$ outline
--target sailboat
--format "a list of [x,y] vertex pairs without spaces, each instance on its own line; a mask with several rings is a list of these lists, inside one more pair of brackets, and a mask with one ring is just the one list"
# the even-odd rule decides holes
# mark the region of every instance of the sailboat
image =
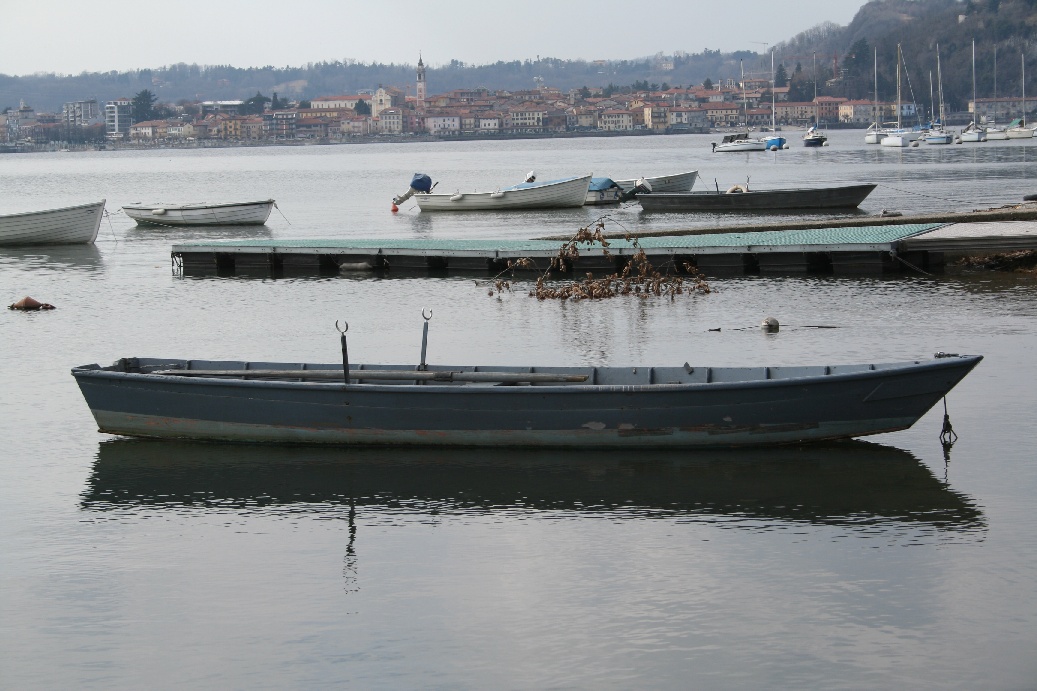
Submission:
[[986,129],[977,123],[977,113],[976,80],[975,57],[975,42],[973,39],[972,46],[972,56],[973,114],[973,120],[966,128],[962,130],[960,138],[961,142],[969,142],[974,143],[987,141]]
[[874,50],[874,82],[873,123],[868,127],[864,140],[865,144],[879,144],[882,138],[884,138],[895,125],[895,123],[880,123],[879,120],[880,113],[878,101],[878,84],[877,61],[877,47]]
[[[817,123],[808,128],[803,138],[804,147],[816,147],[827,146],[827,134],[817,129]],[[814,55],[813,76],[815,113],[817,105],[817,83],[816,52]]]
[[902,121],[901,76],[902,53],[900,44],[898,44],[897,51],[897,97],[896,104],[897,118],[896,129],[889,132],[880,141],[880,146],[893,147],[908,147],[921,135],[920,131],[907,130],[903,128]]
[[725,136],[720,144],[713,143],[713,152],[733,152],[756,151],[763,151],[767,150],[767,144],[763,139],[757,138],[749,138],[748,120],[747,113],[747,98],[745,90],[744,71],[740,60],[740,66],[743,95],[743,114],[745,118],[745,132]]
[[[787,147],[787,141],[785,137],[777,134],[772,134],[762,137],[767,150],[773,151]],[[772,120],[771,129],[772,133],[777,131],[775,110],[776,111],[774,59],[774,52],[772,48],[771,55],[771,70]]]
[[993,118],[987,122],[986,133],[988,140],[1005,140],[1009,138],[1005,127],[996,125],[997,117],[997,49],[995,44],[994,51],[994,70],[993,93],[993,107],[994,111]]
[[927,144],[939,145],[952,143],[954,138],[952,133],[944,129],[943,124],[945,116],[942,86],[942,76],[939,49],[938,43],[936,47],[937,57],[937,77],[938,87],[937,92],[939,101],[938,106],[938,117],[930,126],[929,132],[925,134],[922,138]]
[[1025,53],[1021,53],[1022,85],[1022,111],[1023,117],[1019,119],[1017,125],[1011,126],[1007,129],[1007,134],[1009,139],[1020,139],[1031,138],[1035,136],[1035,130],[1027,126],[1026,117],[1025,73]]

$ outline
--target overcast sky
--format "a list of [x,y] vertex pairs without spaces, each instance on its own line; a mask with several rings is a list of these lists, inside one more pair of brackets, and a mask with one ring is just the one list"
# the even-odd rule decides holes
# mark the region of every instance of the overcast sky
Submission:
[[26,0],[3,3],[0,45],[0,74],[17,75],[47,72],[67,74],[164,66],[181,62],[204,65],[263,66],[296,66],[311,62],[343,60],[415,64],[420,50],[427,65],[438,66],[454,59],[473,64],[552,57],[566,59],[627,59],[680,50],[695,53],[705,49],[765,51],[765,44],[776,44],[826,20],[846,26],[865,0],[800,0],[796,3],[750,0],[729,4],[691,0],[479,0],[437,0],[390,2],[375,0],[173,0],[169,2],[130,2],[110,0]]

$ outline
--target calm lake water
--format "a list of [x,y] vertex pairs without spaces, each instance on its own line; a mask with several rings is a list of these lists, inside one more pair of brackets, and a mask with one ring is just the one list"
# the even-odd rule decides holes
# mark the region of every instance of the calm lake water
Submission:
[[[878,182],[862,211],[970,210],[1012,203],[1037,190],[1037,140],[897,150],[863,146],[861,132],[833,132],[829,148],[785,152],[711,155],[710,136],[174,151],[0,155],[0,214],[105,199],[110,213],[95,247],[0,249],[0,294],[8,305],[27,294],[58,307],[48,313],[0,312],[0,434],[6,447],[0,467],[0,686],[7,688],[806,688],[1037,688],[1037,547],[1033,418],[1037,403],[1037,286],[1032,275],[991,273],[887,278],[743,277],[710,280],[715,293],[674,300],[539,303],[520,288],[497,299],[470,278],[215,279],[173,276],[169,246],[190,239],[361,237],[533,237],[568,233],[602,215],[592,209],[507,215],[389,213],[390,200],[421,170],[447,190],[489,189],[514,183],[533,168],[543,180],[587,171],[621,178],[698,169],[708,186]],[[134,355],[335,362],[339,354],[335,320],[349,320],[350,356],[356,362],[417,362],[424,306],[430,308],[429,361],[450,363],[720,365],[874,362],[930,357],[936,351],[984,354],[986,360],[947,397],[957,441],[946,457],[939,441],[943,409],[935,409],[910,430],[848,444],[735,452],[637,453],[315,449],[133,441],[99,434],[69,372],[70,366]],[[280,206],[266,227],[199,231],[139,229],[117,210],[130,201],[268,199]],[[664,229],[745,219],[642,214],[634,207],[609,212],[609,229]],[[776,335],[755,328],[768,315],[783,323]]]

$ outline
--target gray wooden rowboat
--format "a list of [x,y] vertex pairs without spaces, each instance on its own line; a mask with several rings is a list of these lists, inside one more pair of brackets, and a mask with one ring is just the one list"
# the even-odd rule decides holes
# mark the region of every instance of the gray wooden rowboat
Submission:
[[645,211],[734,211],[738,212],[801,209],[824,209],[857,208],[875,188],[875,183],[834,187],[738,191],[723,192],[717,191],[703,191],[679,193],[649,194],[638,194],[637,199]]
[[754,446],[850,438],[909,428],[979,363],[981,356],[940,355],[932,360],[881,364],[730,368],[704,367],[471,367],[429,366],[421,372],[413,365],[353,365],[346,385],[340,365],[138,358],[122,358],[111,366],[83,365],[71,370],[102,433],[130,436],[225,441],[437,446],[616,447],[719,447]]

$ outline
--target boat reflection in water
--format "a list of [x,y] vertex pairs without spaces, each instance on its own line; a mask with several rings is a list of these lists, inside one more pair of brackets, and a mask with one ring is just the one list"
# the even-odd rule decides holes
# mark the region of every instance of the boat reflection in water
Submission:
[[13,247],[0,247],[0,266],[9,263],[16,265],[20,268],[34,272],[50,272],[63,273],[69,271],[80,271],[90,273],[103,273],[104,263],[101,252],[95,244],[69,244],[67,245],[48,245]]
[[158,510],[190,513],[232,511],[237,515],[293,513],[346,518],[354,509],[361,520],[377,520],[378,514],[405,515],[551,514],[551,518],[671,519],[725,523],[749,529],[773,529],[777,523],[838,525],[871,533],[882,526],[939,534],[985,532],[985,519],[972,500],[952,490],[912,454],[893,447],[855,441],[803,447],[698,452],[638,451],[583,452],[536,450],[395,449],[391,448],[351,449],[293,446],[244,446],[168,441],[118,439],[100,442],[94,469],[82,497],[82,509],[93,512],[119,512],[132,515]]

